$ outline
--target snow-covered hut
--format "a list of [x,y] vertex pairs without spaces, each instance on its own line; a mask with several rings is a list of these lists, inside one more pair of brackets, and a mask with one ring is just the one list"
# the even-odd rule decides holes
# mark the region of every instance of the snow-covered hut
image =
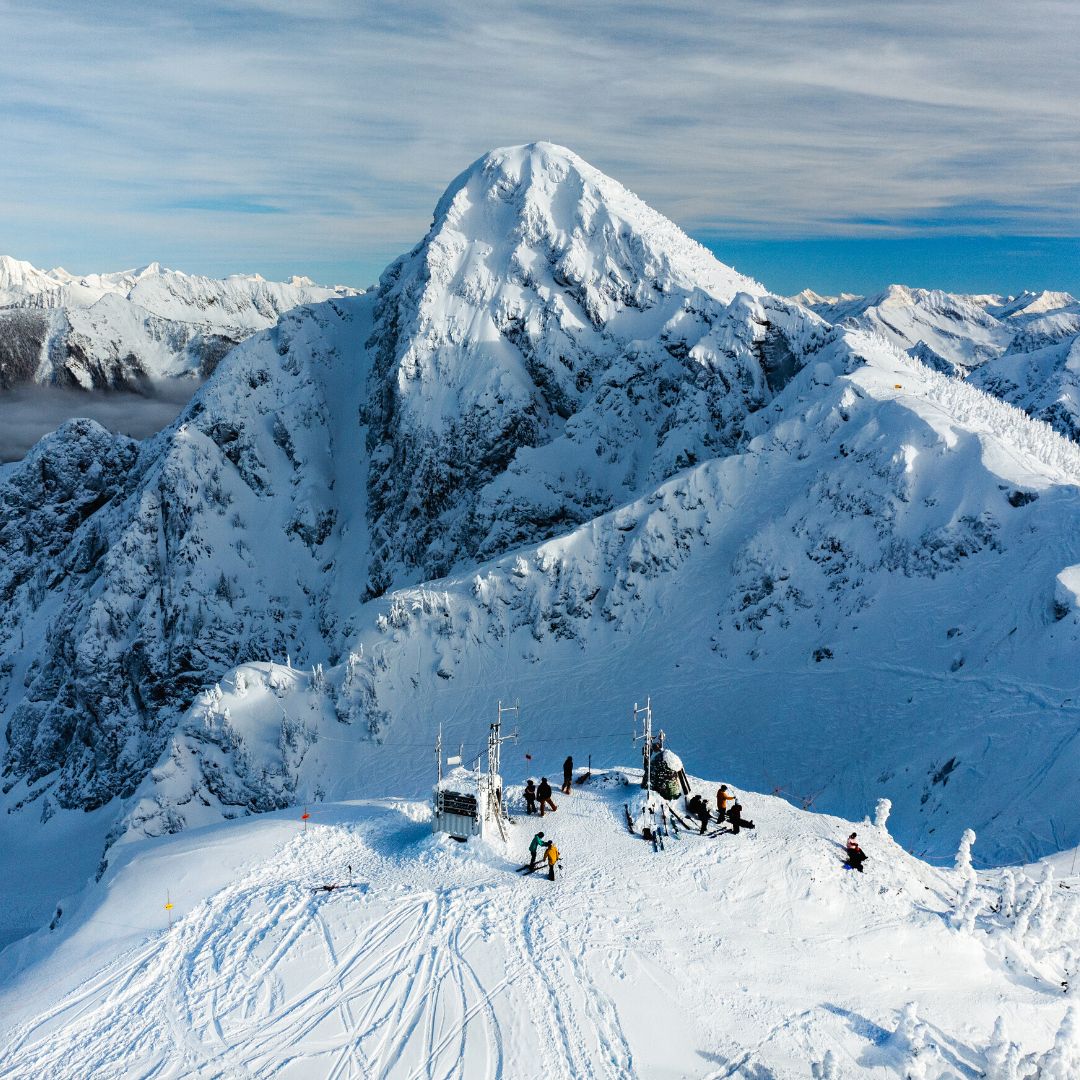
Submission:
[[441,779],[434,789],[433,832],[447,834],[461,840],[484,835],[486,823],[492,820],[499,811],[498,800],[501,796],[501,782],[498,777],[490,778],[488,774],[471,773],[459,766]]
[[650,763],[650,787],[666,799],[674,799],[687,792],[689,788],[682,761],[675,753],[667,749],[659,749],[652,753]]

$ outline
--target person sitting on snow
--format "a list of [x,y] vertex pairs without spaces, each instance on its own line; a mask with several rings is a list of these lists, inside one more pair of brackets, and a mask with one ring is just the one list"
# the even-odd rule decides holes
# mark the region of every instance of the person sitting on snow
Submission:
[[727,813],[727,820],[731,824],[733,834],[738,834],[742,828],[752,829],[755,828],[754,822],[743,818],[742,815],[742,805],[735,798],[730,808]]
[[846,843],[847,862],[854,869],[863,873],[863,864],[868,857],[862,849],[857,840],[857,835],[854,831],[849,837]]
[[695,794],[689,801],[687,807],[690,814],[701,822],[701,827],[700,831],[703,835],[711,819],[711,812],[706,802],[699,794]]

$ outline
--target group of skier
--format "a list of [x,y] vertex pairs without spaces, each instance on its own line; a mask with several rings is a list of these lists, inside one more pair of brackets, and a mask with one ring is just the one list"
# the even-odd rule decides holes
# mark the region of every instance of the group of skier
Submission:
[[[736,795],[726,784],[721,784],[716,794],[717,817],[720,824],[728,824],[732,834],[739,834],[742,829],[755,829],[755,823],[742,817],[743,808]],[[552,800],[552,788],[546,777],[542,777],[538,786],[529,778],[523,792],[527,814],[544,816],[545,810],[556,811],[557,807]],[[544,839],[544,831],[535,833],[529,846],[530,862],[525,870],[534,871],[542,848],[542,858],[547,862],[550,880],[555,881],[555,867],[559,859],[559,852],[553,841]],[[701,794],[694,794],[687,803],[689,814],[700,823],[700,833],[704,834],[713,820],[711,808]],[[856,834],[852,832],[845,846],[848,867],[861,872],[868,857],[858,844]],[[564,794],[571,794],[573,778],[573,759],[569,755],[563,763],[563,784],[561,790]]]
[[[743,808],[735,794],[722,784],[716,793],[717,814],[720,824],[729,823],[732,834],[738,834],[743,828],[750,829],[755,828],[754,822],[743,818],[742,813]],[[700,794],[696,794],[688,801],[688,809],[691,815],[700,822],[700,831],[703,835],[712,821],[712,812],[705,799]]]
[[[527,780],[523,793],[527,814],[532,815],[539,809],[539,814],[542,818],[547,810],[554,811],[558,809],[552,800],[553,790],[546,777],[542,777],[538,786],[531,777]],[[565,794],[570,794],[572,789],[574,764],[572,756],[568,756],[563,763],[563,780],[561,791]]]

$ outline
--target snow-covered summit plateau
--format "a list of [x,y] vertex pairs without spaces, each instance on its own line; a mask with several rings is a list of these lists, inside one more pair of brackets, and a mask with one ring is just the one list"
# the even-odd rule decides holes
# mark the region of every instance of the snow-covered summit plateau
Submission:
[[[0,1072],[9,1077],[387,1077],[454,1077],[472,1080],[727,1077],[743,1080],[877,1077],[881,1080],[1074,1077],[1080,1065],[1071,949],[1080,913],[1077,878],[1056,876],[1052,865],[973,873],[963,864],[936,869],[907,854],[880,826],[806,813],[768,795],[742,797],[756,830],[708,837],[672,826],[659,852],[624,827],[623,804],[641,802],[637,771],[598,770],[542,820],[520,816],[500,839],[460,843],[431,833],[429,805],[398,799],[322,803],[302,827],[299,808],[120,847],[103,880],[66,901],[54,931],[43,930],[0,956]],[[551,884],[543,873],[518,873],[537,827],[557,842],[563,866]],[[842,868],[842,842],[854,827],[871,859],[862,875]],[[540,761],[556,769],[561,749],[527,741],[540,725],[525,723],[523,737]],[[690,781],[711,798],[717,782]]]
[[[925,363],[874,327],[834,323],[725,267],[640,200],[565,149],[542,143],[491,152],[451,183],[422,242],[388,267],[375,291],[299,306],[229,351],[172,427],[141,444],[73,420],[0,475],[0,726],[4,740],[2,841],[50,882],[50,894],[22,899],[6,914],[13,931],[39,924],[57,898],[110,858],[108,845],[349,793],[416,799],[430,787],[430,745],[441,720],[449,744],[471,739],[497,699],[516,700],[565,751],[623,761],[629,705],[651,693],[660,721],[698,771],[854,818],[879,794],[894,800],[894,834],[916,854],[949,858],[966,826],[979,831],[979,863],[1032,858],[1080,844],[1075,736],[1080,724],[1077,494],[1080,446],[1023,411]],[[60,842],[73,853],[60,867],[49,855]]]

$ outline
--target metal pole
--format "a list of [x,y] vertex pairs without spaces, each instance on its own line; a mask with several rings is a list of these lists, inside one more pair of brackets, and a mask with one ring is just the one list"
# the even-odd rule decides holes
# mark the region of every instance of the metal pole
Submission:
[[[646,705],[645,709],[646,713],[646,746],[647,750],[646,757],[646,788],[647,792],[651,792],[651,764],[652,742],[652,728],[651,697],[647,697]],[[651,798],[648,794],[646,798]]]

